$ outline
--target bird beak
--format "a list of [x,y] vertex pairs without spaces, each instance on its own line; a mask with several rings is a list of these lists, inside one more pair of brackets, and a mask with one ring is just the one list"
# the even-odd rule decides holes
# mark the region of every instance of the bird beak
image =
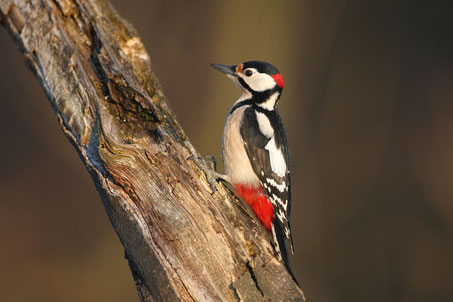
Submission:
[[236,75],[236,66],[232,66],[217,64],[210,64],[211,66],[212,67],[217,70],[228,75]]

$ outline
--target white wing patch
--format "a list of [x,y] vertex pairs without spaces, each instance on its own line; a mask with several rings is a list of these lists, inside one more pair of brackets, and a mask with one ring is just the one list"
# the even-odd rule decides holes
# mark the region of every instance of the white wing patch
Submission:
[[274,130],[269,120],[265,114],[257,111],[255,111],[257,120],[259,127],[260,131],[265,137],[270,138],[273,136],[274,136]]
[[270,160],[271,166],[272,171],[281,177],[284,177],[286,173],[286,165],[284,156],[282,152],[281,147],[277,148],[275,140],[275,137],[271,137],[273,138],[269,141],[265,147],[265,149],[269,151]]

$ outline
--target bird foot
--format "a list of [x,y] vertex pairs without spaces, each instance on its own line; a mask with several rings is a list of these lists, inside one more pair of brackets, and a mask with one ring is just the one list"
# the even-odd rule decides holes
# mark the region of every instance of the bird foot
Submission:
[[223,180],[227,180],[227,176],[219,173],[216,170],[216,161],[213,155],[209,155],[202,157],[197,157],[192,155],[186,159],[188,160],[192,160],[198,168],[204,172],[209,185],[211,189],[211,195],[215,193],[217,189],[217,180],[221,179]]

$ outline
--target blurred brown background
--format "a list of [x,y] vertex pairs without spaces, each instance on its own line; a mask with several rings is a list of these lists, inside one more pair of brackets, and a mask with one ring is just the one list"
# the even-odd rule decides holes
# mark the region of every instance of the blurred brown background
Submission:
[[[209,63],[233,64],[253,59],[265,60],[277,66],[285,78],[285,91],[280,103],[280,112],[286,124],[292,150],[293,204],[292,223],[297,253],[292,258],[293,268],[309,301],[453,301],[453,71],[453,2],[444,0],[423,1],[419,0],[382,1],[366,0],[242,1],[174,1],[114,0],[113,4],[138,30],[151,55],[153,66],[179,119],[191,140],[202,154],[213,154],[220,162],[220,143],[224,120],[239,91],[231,82],[209,67]],[[108,220],[93,184],[77,155],[61,131],[47,99],[5,31],[0,29],[0,88],[1,94],[0,147],[0,301],[139,301],[120,243]]]

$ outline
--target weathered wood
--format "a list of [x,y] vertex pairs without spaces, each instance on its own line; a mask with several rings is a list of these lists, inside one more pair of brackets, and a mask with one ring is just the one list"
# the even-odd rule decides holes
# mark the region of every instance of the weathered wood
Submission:
[[303,295],[286,270],[274,257],[267,235],[246,206],[222,185],[218,185],[218,192],[212,196],[203,173],[187,157],[196,153],[174,116],[151,69],[150,59],[140,39],[134,29],[117,15],[109,3],[99,0],[0,0],[0,20],[10,32],[48,96],[64,132],[76,149],[93,178],[110,219],[123,245],[142,301],[303,301]]

